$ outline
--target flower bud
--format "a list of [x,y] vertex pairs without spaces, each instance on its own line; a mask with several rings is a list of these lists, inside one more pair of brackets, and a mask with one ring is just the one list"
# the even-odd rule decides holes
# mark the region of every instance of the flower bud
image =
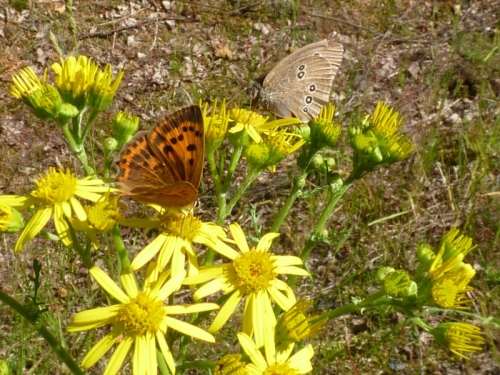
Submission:
[[124,144],[130,140],[137,130],[139,122],[139,117],[135,116],[122,111],[119,111],[115,118],[114,122],[113,131],[113,135],[118,143],[117,148],[122,148]]

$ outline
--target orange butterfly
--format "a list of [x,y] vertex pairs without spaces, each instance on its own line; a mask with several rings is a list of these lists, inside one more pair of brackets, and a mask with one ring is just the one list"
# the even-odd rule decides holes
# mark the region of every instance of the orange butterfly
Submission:
[[153,203],[163,207],[192,208],[198,196],[198,188],[201,180],[204,162],[204,129],[202,113],[198,105],[191,105],[177,110],[169,114],[166,118],[150,131],[137,133],[121,152],[118,164],[120,171],[117,181],[121,188],[124,195],[145,203]]

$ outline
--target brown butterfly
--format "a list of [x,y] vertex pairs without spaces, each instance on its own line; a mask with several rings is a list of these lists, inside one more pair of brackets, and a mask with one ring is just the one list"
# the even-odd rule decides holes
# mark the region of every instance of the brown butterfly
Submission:
[[171,113],[150,131],[137,133],[121,152],[118,164],[120,171],[117,181],[124,195],[145,203],[153,203],[163,207],[192,208],[198,196],[198,190],[202,175],[204,160],[204,129],[202,113],[198,105],[191,105],[179,109]]
[[278,63],[275,67],[255,80],[253,85],[254,93],[252,108],[259,104],[262,109],[267,110],[279,117],[296,117],[305,123],[318,115],[322,107],[328,103],[334,79],[342,61],[344,49],[340,43],[329,41],[325,39],[305,46],[291,54]]

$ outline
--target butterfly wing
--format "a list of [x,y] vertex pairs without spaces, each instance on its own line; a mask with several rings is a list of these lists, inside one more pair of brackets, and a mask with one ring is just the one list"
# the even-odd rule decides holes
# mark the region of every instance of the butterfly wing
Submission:
[[189,182],[194,188],[198,189],[201,180],[204,163],[204,127],[202,113],[198,105],[192,105],[180,109],[172,113],[168,116],[149,133],[148,138],[148,142],[150,147],[154,153],[164,164],[176,181],[182,181]]
[[257,98],[264,108],[273,112],[280,117],[296,117],[306,122],[318,115],[320,110],[329,100],[332,84],[343,58],[343,47],[340,43],[324,40],[306,46],[296,51],[281,61],[266,75],[260,77],[256,81],[257,87],[260,83],[260,91]]
[[202,174],[204,159],[204,137],[203,122],[201,111],[198,106],[188,106],[172,113],[148,133],[138,133],[126,146],[120,155],[120,160],[118,164],[120,171],[117,180],[124,194],[144,203],[153,203],[166,207],[179,207],[192,206],[198,197],[198,189]]

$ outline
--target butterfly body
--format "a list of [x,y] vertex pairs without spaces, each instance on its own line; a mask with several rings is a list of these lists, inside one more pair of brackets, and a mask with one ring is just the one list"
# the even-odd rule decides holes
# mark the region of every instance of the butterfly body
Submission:
[[161,122],[150,131],[137,133],[121,152],[118,164],[120,171],[117,181],[124,195],[145,203],[152,203],[165,207],[172,207],[181,208],[193,206],[198,196],[198,189],[202,175],[204,160],[204,131],[203,120],[200,108],[194,105],[181,108],[171,113]]
[[303,121],[307,122],[318,115],[321,108],[328,103],[333,82],[342,60],[344,49],[340,43],[323,40],[306,46],[294,52],[281,61],[271,70],[254,81],[254,86],[257,90],[252,105],[259,104],[264,110],[268,110],[280,117],[296,117]]

